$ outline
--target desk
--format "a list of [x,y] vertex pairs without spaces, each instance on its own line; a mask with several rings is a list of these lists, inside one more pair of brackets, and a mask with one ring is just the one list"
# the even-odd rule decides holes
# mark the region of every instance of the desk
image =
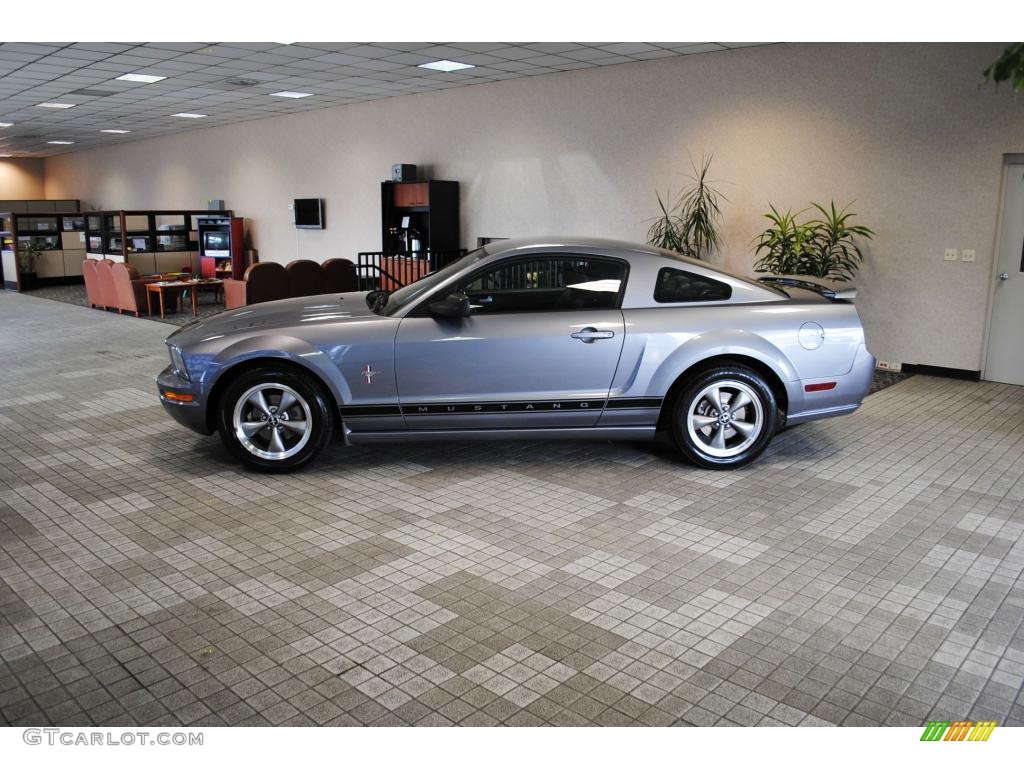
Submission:
[[165,293],[170,292],[174,294],[176,305],[182,291],[191,289],[192,316],[197,316],[197,295],[199,289],[209,287],[220,289],[223,284],[223,280],[175,280],[173,281],[159,281],[146,284],[147,296],[147,306],[150,317],[152,314],[152,296],[155,292],[159,297],[160,315],[163,320],[165,316]]

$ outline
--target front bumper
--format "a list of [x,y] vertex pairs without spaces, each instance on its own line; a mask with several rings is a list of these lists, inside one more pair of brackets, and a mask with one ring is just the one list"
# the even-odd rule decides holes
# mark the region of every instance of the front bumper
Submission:
[[216,429],[208,423],[205,404],[201,387],[179,377],[169,365],[157,376],[156,381],[161,401],[166,411],[179,423],[201,434],[211,435]]

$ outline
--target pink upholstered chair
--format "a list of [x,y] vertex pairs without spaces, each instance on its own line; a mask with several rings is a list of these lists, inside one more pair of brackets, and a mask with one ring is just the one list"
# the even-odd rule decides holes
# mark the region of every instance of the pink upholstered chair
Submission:
[[141,309],[148,306],[146,292],[146,284],[159,279],[158,277],[144,278],[140,279],[137,271],[132,265],[123,263],[115,263],[111,268],[116,300],[116,304],[119,314],[124,311],[133,312],[138,318],[141,313]]
[[89,258],[84,260],[82,271],[88,305],[92,308],[102,306],[99,288],[99,279],[96,272],[97,260]]
[[112,269],[114,262],[110,260],[97,261],[95,267],[95,271],[97,279],[97,287],[98,291],[97,296],[99,306],[105,309],[112,309],[117,307],[116,291],[114,285]]

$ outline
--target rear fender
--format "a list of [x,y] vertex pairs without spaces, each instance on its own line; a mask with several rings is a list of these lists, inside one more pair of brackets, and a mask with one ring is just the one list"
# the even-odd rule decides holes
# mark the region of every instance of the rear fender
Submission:
[[798,379],[794,366],[780,350],[762,337],[747,331],[737,330],[717,330],[695,336],[680,346],[663,360],[652,376],[649,392],[664,396],[681,374],[695,365],[710,358],[724,356],[752,358],[770,368],[789,389],[788,383]]

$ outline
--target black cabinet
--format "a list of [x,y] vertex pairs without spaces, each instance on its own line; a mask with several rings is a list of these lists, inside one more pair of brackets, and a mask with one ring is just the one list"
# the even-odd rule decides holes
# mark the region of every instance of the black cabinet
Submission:
[[459,185],[456,181],[426,180],[402,182],[385,181],[381,186],[382,214],[382,252],[387,253],[397,253],[413,250],[412,244],[413,238],[419,243],[421,251],[437,252],[458,250],[460,246],[459,225]]

